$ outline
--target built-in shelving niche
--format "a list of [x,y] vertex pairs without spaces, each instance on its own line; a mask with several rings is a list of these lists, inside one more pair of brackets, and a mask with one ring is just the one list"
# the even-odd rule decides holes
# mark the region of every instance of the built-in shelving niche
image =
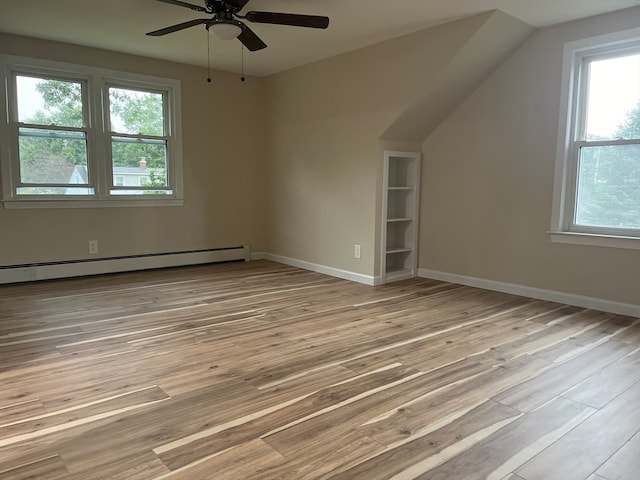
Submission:
[[383,282],[398,280],[415,276],[417,272],[417,233],[420,161],[421,153],[411,152],[395,152],[387,151],[384,155],[383,188],[382,249],[381,265]]

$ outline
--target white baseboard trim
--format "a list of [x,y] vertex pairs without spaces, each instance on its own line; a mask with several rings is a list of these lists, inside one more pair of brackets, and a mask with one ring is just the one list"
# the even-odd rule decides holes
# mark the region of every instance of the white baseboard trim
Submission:
[[581,307],[635,317],[640,317],[640,305],[629,304],[602,299],[573,294],[502,282],[433,270],[420,268],[418,274],[421,278],[426,278],[506,293]]
[[323,265],[265,252],[251,252],[251,260],[257,260],[262,259],[300,268],[323,274],[368,285],[378,285],[380,280],[373,276],[366,275],[339,269]]
[[250,255],[249,247],[246,245],[237,247],[180,252],[118,257],[99,259],[88,259],[72,261],[42,263],[0,267],[0,284],[24,282],[112,273],[172,267],[241,260],[249,261]]

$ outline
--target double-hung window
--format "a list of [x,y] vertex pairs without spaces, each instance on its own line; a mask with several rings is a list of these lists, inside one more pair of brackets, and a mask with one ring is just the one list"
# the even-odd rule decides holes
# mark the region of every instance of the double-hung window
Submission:
[[640,248],[640,29],[570,43],[565,46],[564,85],[556,168],[556,178],[552,227],[552,241],[632,248]]
[[[88,124],[86,104],[86,80],[80,79],[74,80],[50,76],[45,77],[24,73],[16,73],[9,79],[15,86],[17,108],[15,112],[18,121],[12,126],[13,133],[17,138],[15,183],[15,192],[17,196],[82,194],[93,193],[94,189],[86,174],[82,176],[74,176],[75,165],[86,173],[88,164]],[[36,103],[44,108],[35,111],[32,107]]]
[[0,57],[1,74],[0,109],[4,111],[0,120],[0,164],[2,175],[2,199],[6,208],[27,207],[180,205],[182,201],[182,175],[180,127],[180,82],[175,80],[16,57]]
[[[167,101],[167,93],[162,91],[154,91],[126,88],[116,85],[107,85],[107,102],[109,109],[109,141],[112,175],[115,179],[114,183],[110,188],[110,195],[169,195],[173,194],[167,161],[169,138],[165,121]],[[136,181],[126,185],[118,185],[121,173],[136,173]]]

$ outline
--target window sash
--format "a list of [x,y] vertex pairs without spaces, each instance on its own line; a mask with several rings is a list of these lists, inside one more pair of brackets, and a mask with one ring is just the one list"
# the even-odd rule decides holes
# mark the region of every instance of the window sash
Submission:
[[[129,185],[118,185],[112,180],[109,190],[109,195],[116,195],[120,197],[123,195],[123,191],[144,192],[145,197],[152,197],[158,195],[165,197],[174,193],[174,188],[172,188],[170,163],[167,158],[168,155],[170,138],[165,136],[134,135],[130,134],[112,133],[110,136],[110,148],[111,168],[112,172],[111,179],[115,178],[116,174],[114,169],[117,168],[114,164],[113,147],[114,143],[152,145],[164,146],[165,157],[164,170],[165,185],[143,185],[139,186]],[[149,165],[148,170],[156,174],[158,169]],[[137,192],[132,195],[140,195]]]
[[[170,121],[171,113],[169,106],[171,100],[169,91],[165,89],[156,89],[150,86],[142,87],[138,84],[130,83],[106,83],[105,86],[103,99],[105,107],[104,116],[105,131],[107,131],[114,135],[121,136],[129,136],[134,137],[138,136],[147,137],[157,137],[161,138],[170,137],[174,127]],[[139,133],[135,134],[114,130],[111,120],[111,107],[110,89],[117,89],[135,91],[141,93],[156,94],[162,96],[162,111],[163,119],[162,130],[162,135],[155,135]]]
[[640,229],[628,228],[615,228],[604,226],[589,226],[576,223],[578,199],[578,186],[580,162],[580,154],[582,147],[591,146],[640,145],[640,140],[635,140],[631,141],[595,142],[575,142],[574,147],[571,149],[572,153],[567,164],[568,177],[567,194],[564,217],[566,219],[563,230],[572,233],[579,233],[628,237],[640,237]]
[[20,67],[11,71],[11,87],[10,91],[12,92],[9,108],[11,123],[37,125],[46,126],[43,124],[34,124],[20,121],[19,116],[18,85],[18,77],[23,77],[38,78],[45,81],[56,81],[74,83],[79,84],[81,89],[82,117],[82,126],[78,127],[74,127],[66,125],[47,125],[62,128],[86,128],[89,124],[89,116],[88,77],[79,74],[51,71],[44,71],[40,69],[29,67]]
[[[584,179],[584,187],[585,191],[583,199],[592,208],[600,209],[600,219],[603,214],[601,209],[605,209],[609,199],[605,197],[597,201],[597,196],[605,191],[610,180],[614,181],[613,186],[620,186],[620,177],[615,176],[611,177],[606,174],[611,174],[611,161],[614,160],[616,168],[624,168],[625,157],[607,158],[607,152],[603,152],[604,158],[596,159],[596,166],[594,172],[589,172],[589,177]],[[580,212],[579,206],[580,200],[580,184],[576,190],[572,220],[569,224],[569,231],[584,233],[605,233],[613,235],[640,236],[640,227],[633,226],[629,227],[615,227],[607,224],[593,225],[578,222],[579,212],[587,217],[583,219],[594,218],[594,213]],[[640,140],[633,141],[591,142],[579,142],[578,164],[576,170],[576,177],[580,178],[582,174],[583,150],[604,147],[620,148],[624,151],[629,146],[640,146]],[[620,216],[623,212],[622,210],[610,211],[619,222],[625,218]],[[629,194],[630,190],[622,188],[620,194]],[[590,191],[596,196],[595,200],[585,193]],[[588,157],[584,157],[584,162],[589,161]],[[640,201],[636,206],[640,209]],[[598,151],[593,155],[599,155]],[[585,168],[589,168],[587,163]]]
[[[614,48],[610,47],[597,50],[595,54],[591,51],[576,54],[575,64],[578,70],[575,79],[575,83],[573,87],[574,97],[573,104],[577,107],[573,113],[574,120],[572,126],[574,133],[574,141],[580,142],[587,141],[587,122],[589,87],[590,80],[589,76],[591,62],[597,61],[606,60],[636,55],[640,55],[640,40],[626,47],[622,47]],[[639,138],[626,139],[629,140],[635,140]],[[616,139],[608,139],[612,142]]]

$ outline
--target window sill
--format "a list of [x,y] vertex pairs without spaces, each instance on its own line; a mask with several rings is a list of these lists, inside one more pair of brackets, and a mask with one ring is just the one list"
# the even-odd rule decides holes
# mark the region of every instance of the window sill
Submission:
[[185,200],[181,199],[171,198],[167,199],[163,198],[157,199],[129,199],[105,200],[9,200],[3,200],[4,209],[50,209],[54,208],[58,209],[69,208],[93,208],[134,207],[172,207],[183,206]]
[[583,233],[555,231],[549,231],[550,236],[552,243],[559,243],[604,247],[628,249],[640,249],[640,238],[636,237],[631,237]]

